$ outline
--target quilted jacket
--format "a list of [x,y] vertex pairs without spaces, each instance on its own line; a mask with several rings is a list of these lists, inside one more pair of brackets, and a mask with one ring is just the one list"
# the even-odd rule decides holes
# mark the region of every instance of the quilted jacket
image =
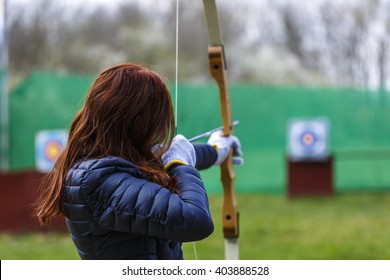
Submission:
[[[213,232],[214,226],[209,210],[207,195],[199,173],[196,168],[185,165],[176,165],[170,171],[177,179],[180,194],[174,194],[157,184],[150,182],[132,163],[117,157],[109,157],[78,162],[74,165],[68,173],[61,195],[63,212],[65,213],[67,226],[81,259],[183,259],[183,253],[181,247],[182,242],[199,240],[208,236]],[[212,165],[216,158],[216,151],[210,146],[205,144],[195,146],[197,158],[197,169],[204,169]]]

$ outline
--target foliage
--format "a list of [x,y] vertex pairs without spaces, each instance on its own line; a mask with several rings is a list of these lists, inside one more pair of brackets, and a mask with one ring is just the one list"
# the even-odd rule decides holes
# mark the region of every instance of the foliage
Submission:
[[[246,1],[221,1],[218,6],[231,82],[248,82],[266,84],[285,84],[356,86],[373,89],[389,87],[390,71],[389,57],[390,53],[388,27],[390,23],[389,8],[390,2],[385,0],[369,1],[365,0],[347,1],[332,0],[326,1],[280,0]],[[111,64],[128,61],[152,65],[156,71],[171,79],[175,76],[175,49],[176,11],[175,0],[163,1],[108,1],[110,5],[87,5],[82,1],[71,1],[74,5],[64,4],[70,1],[34,0],[34,4],[25,4],[33,2],[10,1],[10,67],[12,71],[11,79],[37,69],[41,70],[96,73]],[[209,79],[207,59],[207,38],[202,1],[183,1],[180,6],[179,19],[179,72],[181,81],[204,81]],[[74,3],[84,3],[78,6]]]

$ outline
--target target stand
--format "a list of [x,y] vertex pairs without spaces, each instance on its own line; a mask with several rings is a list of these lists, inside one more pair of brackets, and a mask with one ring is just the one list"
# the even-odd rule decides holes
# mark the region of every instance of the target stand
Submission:
[[333,178],[333,158],[330,154],[328,149],[329,123],[324,117],[319,119],[301,120],[296,120],[290,121],[288,128],[288,133],[289,137],[288,142],[287,173],[287,189],[289,197],[310,196],[318,196],[331,195],[334,193]]

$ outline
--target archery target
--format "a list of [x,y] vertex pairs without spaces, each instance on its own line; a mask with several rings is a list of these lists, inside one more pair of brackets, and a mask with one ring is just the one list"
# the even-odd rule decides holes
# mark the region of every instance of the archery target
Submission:
[[321,160],[329,156],[328,145],[328,131],[329,127],[328,122],[325,118],[320,120],[294,120],[289,123],[289,135],[288,144],[289,156],[294,160]]
[[35,137],[35,144],[36,166],[37,170],[44,172],[49,172],[53,167],[55,162],[61,153],[64,149],[67,143],[68,133],[66,130],[44,130],[38,132]]

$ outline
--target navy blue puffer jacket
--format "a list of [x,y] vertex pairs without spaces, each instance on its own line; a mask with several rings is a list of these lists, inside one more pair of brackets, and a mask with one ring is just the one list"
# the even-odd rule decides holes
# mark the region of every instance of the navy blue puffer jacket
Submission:
[[[208,199],[198,170],[192,167],[184,165],[178,165],[172,168],[170,172],[177,178],[180,194],[174,194],[157,184],[148,181],[145,177],[132,163],[117,157],[108,157],[99,159],[78,162],[69,171],[62,192],[62,209],[66,216],[66,222],[73,241],[81,258],[86,259],[183,259],[183,254],[181,248],[181,242],[200,240],[211,234],[214,227],[209,210]],[[202,168],[209,166],[201,157],[198,148],[197,159]],[[215,161],[216,155],[211,153],[214,158],[210,161]],[[208,154],[202,149],[204,156]]]

